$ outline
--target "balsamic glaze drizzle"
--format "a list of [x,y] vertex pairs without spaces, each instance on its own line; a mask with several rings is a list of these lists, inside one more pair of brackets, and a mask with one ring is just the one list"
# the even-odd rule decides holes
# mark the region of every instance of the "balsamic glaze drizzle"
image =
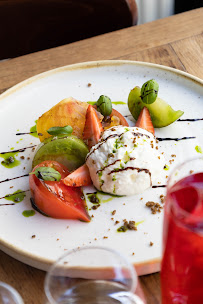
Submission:
[[165,185],[156,185],[152,186],[152,188],[162,188],[167,186]]
[[150,180],[150,185],[152,185],[151,174],[151,173],[148,169],[142,168],[131,167],[127,167],[125,168],[115,169],[108,173],[108,175],[112,175],[111,174],[120,172],[130,170],[137,170],[138,172],[138,173],[143,171],[144,172],[147,174],[149,174]]
[[6,182],[17,179],[22,177],[26,177],[30,175],[29,174],[25,174],[25,175],[20,176],[9,179],[1,180],[0,183]]
[[[0,197],[0,199],[1,199],[15,195],[13,194],[8,194],[2,197]],[[30,191],[29,189],[27,190],[21,191],[15,194],[18,194]],[[15,203],[14,202],[14,204],[15,204]]]
[[0,204],[0,206],[6,206],[11,205],[15,205],[15,203],[8,203],[6,204]]
[[33,148],[37,146],[38,145],[34,145],[26,147],[20,149],[7,151],[8,152],[0,152],[0,154],[13,153],[19,152],[23,152],[27,149]]
[[26,132],[18,133],[14,134],[18,136],[19,135],[21,135],[34,134],[38,132],[36,131],[32,131],[34,132]]
[[176,121],[191,121],[189,122],[195,121],[199,121],[203,120],[203,118],[196,118],[194,119],[179,119]]
[[175,138],[161,138],[157,137],[158,140],[161,141],[179,141],[184,140],[197,138],[193,136],[194,137],[189,137]]
[[[119,134],[114,133],[116,134],[112,134],[107,137],[103,139],[102,140],[98,145],[98,146],[91,151],[88,155],[86,159],[87,160],[92,153],[93,153],[103,145],[109,138],[117,137],[121,138],[119,137],[122,137],[125,133],[126,132]],[[150,138],[150,136],[149,135],[138,132],[132,132],[134,136],[144,136],[148,138]]]
[[15,135],[19,136],[17,135],[23,135],[36,134],[39,136],[43,136],[43,134],[41,133],[37,133],[37,131],[32,131],[34,132],[28,132],[16,133]]

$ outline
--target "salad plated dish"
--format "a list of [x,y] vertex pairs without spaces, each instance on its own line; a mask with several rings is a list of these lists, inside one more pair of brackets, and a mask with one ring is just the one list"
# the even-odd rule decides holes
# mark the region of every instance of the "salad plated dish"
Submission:
[[159,270],[161,251],[162,227],[164,199],[168,177],[174,167],[189,158],[201,155],[203,147],[202,138],[203,124],[202,81],[186,73],[153,64],[123,61],[104,61],[74,65],[61,68],[38,75],[14,87],[0,97],[1,136],[0,167],[1,176],[0,185],[0,248],[12,256],[30,265],[45,270],[65,251],[89,245],[102,245],[116,249],[128,257],[135,266],[139,274],[151,273]]

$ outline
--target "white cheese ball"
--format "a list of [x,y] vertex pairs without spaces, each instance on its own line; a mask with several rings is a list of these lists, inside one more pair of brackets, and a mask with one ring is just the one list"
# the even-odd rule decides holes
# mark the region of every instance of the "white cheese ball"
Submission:
[[119,195],[132,195],[140,193],[154,184],[157,183],[157,179],[162,171],[165,164],[164,156],[159,151],[156,138],[149,132],[137,127],[129,127],[119,126],[117,127],[113,127],[105,131],[98,144],[92,147],[86,159],[86,163],[89,169],[94,186],[99,190],[112,194]]

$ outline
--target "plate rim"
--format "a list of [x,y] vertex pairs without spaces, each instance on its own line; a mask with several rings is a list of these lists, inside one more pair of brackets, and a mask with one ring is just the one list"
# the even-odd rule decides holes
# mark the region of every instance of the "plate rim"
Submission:
[[[178,69],[154,63],[140,61],[122,60],[101,60],[97,61],[90,61],[72,64],[63,66],[53,69],[37,74],[18,83],[7,90],[0,95],[0,103],[5,98],[35,81],[45,78],[57,73],[74,70],[95,68],[107,66],[118,66],[125,65],[142,66],[152,68],[157,68],[166,71],[171,72],[187,79],[193,81],[199,85],[203,85],[203,80],[200,78],[184,71],[178,70]],[[10,256],[22,262],[23,262],[23,258],[27,261],[23,263],[25,263],[29,265],[42,270],[46,270],[52,265],[55,260],[51,260],[50,258],[40,257],[36,254],[31,253],[12,244],[8,243],[0,237],[0,249]],[[154,258],[136,263],[132,263],[137,270],[138,275],[142,274],[141,275],[149,273],[156,272],[160,270],[160,266],[161,258]],[[36,266],[38,262],[40,266]],[[141,269],[144,266],[145,270]]]
[[202,79],[187,72],[163,65],[154,63],[140,61],[122,60],[100,60],[96,61],[90,61],[77,63],[69,65],[67,65],[56,68],[37,74],[22,81],[16,84],[1,94],[0,95],[0,102],[6,97],[10,95],[20,89],[40,79],[45,78],[53,74],[68,70],[68,71],[72,70],[81,69],[87,69],[106,66],[115,66],[129,64],[129,65],[146,66],[154,68],[158,68],[162,70],[168,71],[191,80],[199,84],[203,85],[203,79]]

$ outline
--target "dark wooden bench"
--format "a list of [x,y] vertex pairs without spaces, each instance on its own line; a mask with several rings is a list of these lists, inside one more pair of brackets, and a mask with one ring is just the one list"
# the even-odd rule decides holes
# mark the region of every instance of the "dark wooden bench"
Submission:
[[109,32],[137,24],[137,8],[135,0],[4,0],[0,2],[0,39],[1,43],[0,52],[0,59],[15,57],[37,51],[54,47]]

